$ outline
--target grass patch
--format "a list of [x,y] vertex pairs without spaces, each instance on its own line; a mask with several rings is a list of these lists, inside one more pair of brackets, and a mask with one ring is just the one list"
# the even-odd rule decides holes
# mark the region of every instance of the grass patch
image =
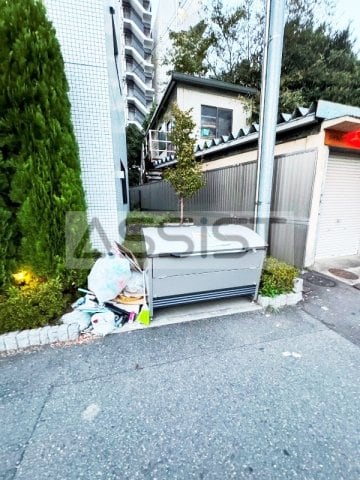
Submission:
[[174,221],[176,218],[173,213],[153,213],[134,210],[134,211],[129,212],[126,221],[127,228],[126,235],[123,245],[130,250],[137,258],[142,267],[146,256],[145,243],[143,239],[142,230],[143,227],[161,227],[165,223]]
[[128,225],[140,225],[144,227],[147,226],[161,226],[165,223],[171,221],[174,215],[167,212],[163,213],[164,214],[134,210],[129,212],[127,216],[126,223]]

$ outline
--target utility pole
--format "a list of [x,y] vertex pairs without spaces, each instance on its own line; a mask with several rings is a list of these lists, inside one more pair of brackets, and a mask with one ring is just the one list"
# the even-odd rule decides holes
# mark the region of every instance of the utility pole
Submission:
[[261,88],[260,121],[258,157],[257,192],[256,196],[255,219],[256,232],[266,241],[268,241],[270,217],[274,162],[274,156],[279,96],[282,56],[284,29],[285,7],[285,0],[267,0],[266,13],[266,26]]

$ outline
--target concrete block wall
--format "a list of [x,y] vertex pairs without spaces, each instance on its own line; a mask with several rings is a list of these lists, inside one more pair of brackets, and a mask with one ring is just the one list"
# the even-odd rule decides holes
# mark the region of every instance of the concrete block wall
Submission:
[[[117,0],[43,0],[46,8],[48,17],[55,27],[65,63],[65,68],[70,90],[69,95],[72,108],[72,117],[76,136],[79,147],[83,183],[86,195],[89,222],[98,219],[109,241],[120,240],[124,234],[124,220],[129,206],[123,204],[122,183],[119,174],[121,159],[127,171],[127,162],[125,134],[124,102],[116,74],[112,35],[112,20],[110,12],[110,5],[114,8],[118,43],[123,42],[121,22],[121,9]],[[91,237],[93,247],[104,252],[106,247],[98,232],[94,230]]]

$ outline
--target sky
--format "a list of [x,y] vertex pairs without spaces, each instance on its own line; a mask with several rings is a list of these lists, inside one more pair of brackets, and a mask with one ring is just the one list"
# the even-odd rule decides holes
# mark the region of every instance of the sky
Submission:
[[350,27],[353,39],[355,40],[355,48],[357,52],[360,52],[360,15],[359,0],[337,0],[337,5],[336,12],[334,16],[337,19],[334,21],[336,28],[345,28],[350,22]]
[[[336,29],[345,28],[350,22],[351,28],[352,36],[355,42],[355,49],[357,53],[360,53],[360,9],[359,0],[336,0],[336,9],[334,13],[333,20],[334,27],[338,28]],[[243,2],[239,2],[235,0],[223,0],[224,5],[234,6]],[[152,0],[153,12],[156,12],[158,0]]]

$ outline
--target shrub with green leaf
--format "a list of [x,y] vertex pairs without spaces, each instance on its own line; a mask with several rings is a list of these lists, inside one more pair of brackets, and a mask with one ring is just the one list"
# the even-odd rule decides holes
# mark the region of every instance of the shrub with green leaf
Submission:
[[0,0],[0,188],[0,217],[2,224],[0,231],[1,252],[0,261],[0,282],[4,283],[9,277],[15,261],[18,266],[29,265],[38,274],[49,278],[55,275],[65,256],[65,220],[67,211],[85,211],[84,193],[81,181],[79,155],[72,124],[68,88],[60,46],[56,38],[55,30],[46,17],[45,8],[40,0]]
[[292,292],[294,287],[294,279],[298,277],[300,271],[295,267],[279,260],[273,257],[268,257],[265,261],[260,284],[260,294],[267,297],[273,297],[277,295],[288,293]]
[[32,285],[21,287],[12,286],[6,292],[6,296],[0,299],[0,334],[11,331],[28,329],[40,327],[53,323],[63,314],[66,306],[69,301],[69,296],[63,294],[63,286],[60,280],[56,278],[45,282],[36,282]]

